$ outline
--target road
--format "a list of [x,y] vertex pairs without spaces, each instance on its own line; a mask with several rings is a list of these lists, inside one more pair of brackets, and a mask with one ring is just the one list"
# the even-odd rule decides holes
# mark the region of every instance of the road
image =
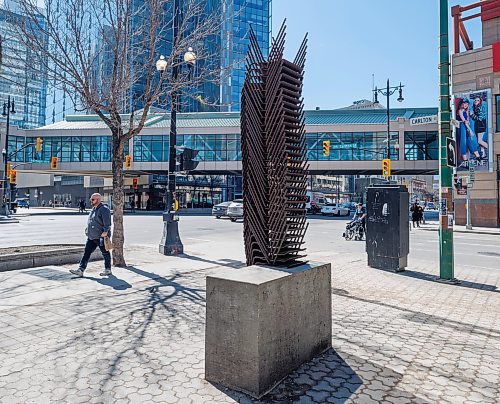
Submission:
[[[67,215],[54,213],[50,215],[35,215],[20,217],[18,224],[0,224],[0,247],[43,244],[83,244],[85,239],[84,232],[86,221],[86,215]],[[244,256],[242,233],[243,226],[241,221],[234,223],[226,219],[217,219],[207,216],[184,216],[180,222],[180,232],[186,251],[190,251],[190,246],[204,246],[209,247],[210,243],[241,239],[241,243],[231,243],[232,246],[239,245],[242,249],[233,252],[242,257]],[[324,255],[340,253],[362,253],[364,249],[364,242],[345,241],[342,236],[347,218],[327,218],[313,215],[309,220],[309,227],[306,237],[306,246],[309,252]],[[456,233],[454,237],[455,245],[455,259],[457,264],[485,269],[500,270],[500,235],[470,234]],[[125,228],[126,246],[139,245],[156,245],[160,242],[163,226],[161,215],[137,215],[125,215]],[[419,229],[410,231],[410,261],[413,257],[437,264],[439,257],[438,231],[429,231]]]

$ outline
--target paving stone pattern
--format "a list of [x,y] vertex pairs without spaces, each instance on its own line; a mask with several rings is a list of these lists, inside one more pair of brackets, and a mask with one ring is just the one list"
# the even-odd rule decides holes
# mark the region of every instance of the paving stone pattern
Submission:
[[[213,385],[204,380],[204,346],[205,278],[210,268],[174,272],[162,265],[153,274],[150,263],[128,269],[145,277],[127,288],[108,288],[58,297],[52,291],[52,298],[41,302],[4,307],[0,311],[0,403],[177,403],[258,402],[242,394]],[[497,289],[499,275],[473,270],[460,272],[465,281],[461,287],[431,282],[433,269],[415,265],[406,274],[395,274],[367,268],[363,258],[338,254],[333,261],[333,348],[295,371],[266,396],[261,402],[278,403],[374,403],[494,403],[500,400],[500,296]],[[49,272],[52,283],[86,282],[66,275],[67,267],[52,267]],[[8,289],[1,286],[7,278],[0,278],[0,298],[15,295],[17,287],[11,277]],[[89,275],[96,275],[103,263],[90,263]],[[36,281],[43,282],[43,274],[37,273]]]

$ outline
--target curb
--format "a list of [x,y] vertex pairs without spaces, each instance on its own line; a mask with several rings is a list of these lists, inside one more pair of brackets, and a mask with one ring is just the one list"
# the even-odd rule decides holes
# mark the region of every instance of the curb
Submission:
[[[477,231],[473,230],[455,230],[454,228],[453,232],[456,233],[474,234],[491,235],[496,236],[500,236],[500,232]],[[436,228],[422,228],[421,226],[420,230],[427,231],[437,231],[440,229]]]
[[8,218],[3,218],[1,219],[0,220],[0,224],[6,224],[19,223],[19,220],[10,218],[6,219]]
[[[50,265],[56,265],[75,264],[79,262],[82,256],[85,246],[68,245],[66,248],[56,248],[49,250],[37,251],[0,255],[0,272],[4,272],[22,269],[40,267]],[[90,256],[90,261],[94,261],[100,259],[99,248]]]

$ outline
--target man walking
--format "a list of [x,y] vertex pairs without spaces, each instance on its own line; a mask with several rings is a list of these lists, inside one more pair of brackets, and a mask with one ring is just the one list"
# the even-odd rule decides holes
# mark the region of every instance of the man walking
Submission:
[[90,200],[92,207],[88,218],[87,227],[85,232],[88,238],[85,246],[85,250],[78,269],[71,269],[70,272],[78,277],[82,277],[91,255],[98,246],[101,251],[104,259],[105,268],[104,271],[99,274],[102,276],[107,276],[111,275],[111,253],[104,248],[104,237],[111,236],[111,213],[109,207],[102,203],[102,196],[98,193],[93,193]]

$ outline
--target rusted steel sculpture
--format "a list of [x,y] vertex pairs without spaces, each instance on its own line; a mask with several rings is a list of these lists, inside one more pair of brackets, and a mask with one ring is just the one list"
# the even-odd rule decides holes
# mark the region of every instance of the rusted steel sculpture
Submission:
[[273,40],[268,60],[264,58],[254,34],[251,29],[249,51],[246,58],[247,68],[242,95],[241,130],[243,182],[245,203],[244,208],[244,236],[247,265],[264,264],[275,266],[291,267],[305,262],[299,259],[305,257],[304,238],[306,230],[307,175],[308,169],[303,104],[301,96],[307,43],[307,35],[304,39],[293,63],[283,58],[285,39],[285,22],[277,35]]

